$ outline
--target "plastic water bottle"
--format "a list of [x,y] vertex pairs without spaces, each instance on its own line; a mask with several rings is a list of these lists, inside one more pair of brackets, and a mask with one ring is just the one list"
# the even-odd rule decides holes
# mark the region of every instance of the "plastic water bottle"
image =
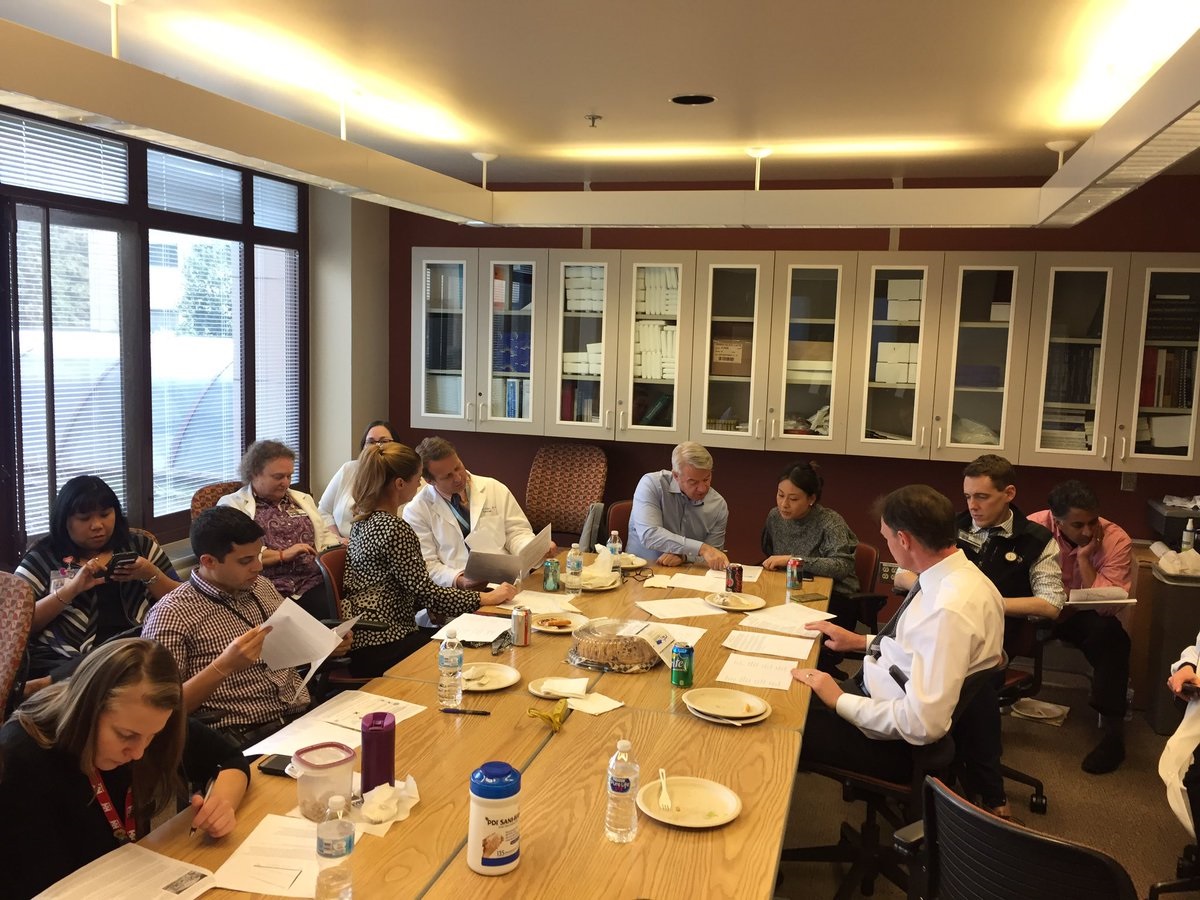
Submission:
[[583,556],[578,543],[573,543],[567,557],[566,564],[566,571],[564,577],[564,587],[569,591],[577,592],[581,590],[582,584]]
[[605,821],[605,834],[609,840],[618,843],[628,843],[635,839],[638,827],[636,797],[638,791],[640,769],[632,754],[632,744],[627,740],[618,740],[616,751],[610,760],[607,776],[607,788],[608,796]]
[[438,696],[439,706],[443,708],[457,708],[462,704],[462,683],[463,651],[461,643],[457,640],[456,629],[448,629],[446,637],[440,646],[438,654],[439,679],[438,684]]
[[618,531],[612,530],[607,543],[607,548],[612,556],[612,568],[615,572],[620,570],[620,557],[623,549],[621,540]]
[[349,809],[345,798],[341,795],[334,795],[329,798],[326,815],[317,827],[317,852],[324,867],[345,863],[354,847],[355,827],[349,816]]
[[1181,536],[1181,552],[1194,548],[1196,531],[1193,518],[1189,518],[1186,523]]

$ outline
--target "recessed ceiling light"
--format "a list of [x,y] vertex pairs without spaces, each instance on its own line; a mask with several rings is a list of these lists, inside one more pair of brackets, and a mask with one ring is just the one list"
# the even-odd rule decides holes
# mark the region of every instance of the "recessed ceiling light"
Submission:
[[689,106],[694,106],[710,104],[716,101],[714,96],[705,94],[684,94],[671,97],[670,102],[680,105]]

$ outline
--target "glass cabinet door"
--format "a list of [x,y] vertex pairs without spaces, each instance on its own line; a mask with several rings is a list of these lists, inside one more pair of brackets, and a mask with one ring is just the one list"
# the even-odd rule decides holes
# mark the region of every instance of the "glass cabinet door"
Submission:
[[560,434],[587,437],[611,437],[614,431],[615,363],[619,296],[613,279],[620,254],[569,253],[555,250],[550,256],[554,282],[550,330],[550,365],[554,367],[553,388],[545,402],[548,430]]
[[854,254],[847,255],[838,266],[838,254],[780,254],[776,256],[776,301],[772,327],[771,380],[768,389],[768,449],[784,450],[809,444],[818,452],[842,452],[845,447],[845,429],[851,329],[847,308],[851,306],[855,279]]
[[480,250],[481,299],[480,348],[478,395],[480,406],[480,430],[514,433],[541,433],[544,379],[540,378],[544,312],[546,251],[518,251],[523,256],[509,255],[508,251]]
[[1121,341],[1117,305],[1123,317],[1122,299],[1127,275],[1128,255],[1040,255],[1030,354],[1039,356],[1030,366],[1030,382],[1026,392],[1026,415],[1022,431],[1022,462],[1039,464],[1110,469]]
[[[938,321],[942,255],[892,253],[873,259],[860,257],[859,290],[861,304],[857,314],[855,348],[862,353],[855,365],[855,431],[848,436],[847,451],[907,458],[927,458],[930,453],[934,346],[925,347],[926,328]],[[922,355],[929,354],[928,365]]]
[[1014,334],[1026,334],[1033,269],[1032,253],[1004,259],[1011,264],[989,264],[976,262],[983,253],[973,257],[948,255],[939,346],[932,457],[968,461],[985,452],[1004,454],[1015,448],[1025,379],[1025,341],[1014,341]]
[[700,409],[692,424],[692,436],[703,444],[739,447],[763,447],[765,437],[765,397],[764,382],[769,342],[769,292],[773,279],[773,254],[700,254],[698,268],[708,284],[703,323],[697,333],[696,362],[704,366],[699,401]]
[[1193,256],[1175,260],[1144,256],[1136,254],[1130,284],[1126,333],[1128,341],[1122,367],[1122,386],[1115,466],[1121,469],[1169,474],[1196,474],[1197,427],[1196,406],[1197,351],[1200,347],[1200,258]]
[[653,251],[631,251],[622,255],[622,296],[629,298],[622,308],[619,350],[621,359],[617,406],[617,438],[625,440],[677,443],[687,438],[690,409],[690,377],[695,253],[664,253]]
[[477,254],[476,250],[415,248],[413,263],[413,295],[414,317],[419,325],[413,332],[412,363],[412,423],[416,426],[470,430],[475,428],[474,325],[468,312],[468,295],[473,292]]

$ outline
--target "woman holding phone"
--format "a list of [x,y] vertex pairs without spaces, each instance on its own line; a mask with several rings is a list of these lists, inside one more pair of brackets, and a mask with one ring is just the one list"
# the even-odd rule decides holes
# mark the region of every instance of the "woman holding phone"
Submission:
[[30,659],[28,693],[45,685],[57,669],[64,675],[95,646],[141,624],[151,604],[179,584],[169,559],[150,534],[130,528],[114,490],[97,476],[83,475],[71,479],[62,486],[50,515],[50,533],[36,543],[26,554],[15,572],[32,586],[37,599],[29,645]]
[[153,815],[178,809],[190,800],[193,828],[215,839],[230,834],[236,823],[236,811],[249,782],[246,758],[228,741],[185,715],[180,675],[170,652],[152,640],[122,639],[109,642],[85,657],[69,680],[47,687],[25,702],[0,730],[0,871],[4,871],[4,898],[28,898],[104,854],[147,833]]

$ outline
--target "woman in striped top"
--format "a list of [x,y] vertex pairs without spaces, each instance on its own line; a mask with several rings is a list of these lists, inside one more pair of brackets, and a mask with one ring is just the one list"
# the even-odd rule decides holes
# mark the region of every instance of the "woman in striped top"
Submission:
[[[99,477],[86,475],[73,478],[63,484],[51,513],[50,532],[26,553],[15,573],[31,585],[37,598],[30,642],[29,694],[49,681],[52,673],[68,674],[81,657],[101,643],[141,624],[151,604],[179,584],[169,559],[150,534],[130,528],[115,492]],[[118,553],[133,554],[127,561],[108,572],[109,561]]]

